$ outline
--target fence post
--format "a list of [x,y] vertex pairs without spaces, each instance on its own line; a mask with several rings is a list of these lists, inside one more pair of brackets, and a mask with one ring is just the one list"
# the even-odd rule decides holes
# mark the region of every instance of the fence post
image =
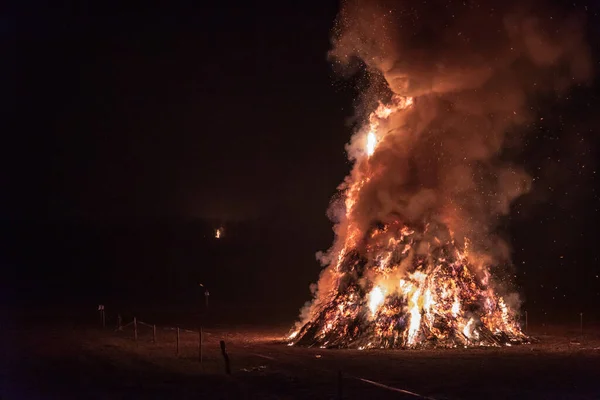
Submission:
[[135,316],[133,320],[134,334],[134,339],[136,342],[138,338],[137,325],[137,320]]
[[154,323],[153,328],[153,343],[156,343],[156,326]]
[[117,329],[118,331],[122,331],[122,319],[120,314],[118,314],[117,317]]
[[343,378],[342,371],[340,370],[338,371],[337,382],[337,388],[338,400],[341,400],[343,396]]
[[584,313],[580,312],[580,330],[582,337],[583,335],[583,314]]
[[528,313],[529,312],[525,311],[525,331],[527,334],[528,330]]
[[202,339],[203,341],[202,332],[202,327],[200,327],[199,332],[199,360],[200,364],[202,364],[203,358],[203,352]]
[[100,304],[98,306],[99,315],[101,324],[102,324],[102,328],[105,328],[105,316],[104,305]]
[[220,344],[221,352],[225,362],[225,370],[226,374],[231,375],[230,362],[228,355],[226,352],[226,346],[224,341],[222,340],[221,339]]

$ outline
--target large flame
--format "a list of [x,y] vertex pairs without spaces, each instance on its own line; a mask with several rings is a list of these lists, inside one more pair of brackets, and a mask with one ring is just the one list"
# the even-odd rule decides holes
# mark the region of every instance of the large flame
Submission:
[[368,157],[372,156],[378,143],[381,138],[378,129],[381,121],[386,119],[393,113],[399,110],[411,106],[413,101],[412,97],[394,96],[390,105],[385,105],[380,102],[378,108],[370,115],[369,122],[369,129],[367,133],[365,151]]
[[364,348],[375,347],[412,347],[429,344],[446,346],[467,345],[497,345],[524,341],[526,337],[519,328],[515,313],[508,308],[503,298],[496,293],[490,279],[489,267],[474,264],[470,259],[468,238],[457,238],[441,223],[424,221],[422,225],[408,223],[399,215],[377,224],[366,231],[361,228],[353,211],[361,196],[363,187],[376,172],[369,167],[370,158],[376,154],[380,142],[388,135],[400,134],[395,131],[387,132],[381,128],[386,119],[412,108],[413,98],[394,96],[389,104],[381,103],[369,118],[363,155],[356,162],[354,178],[345,191],[346,220],[347,224],[343,244],[334,254],[330,290],[318,294],[306,317],[289,336],[290,344]]

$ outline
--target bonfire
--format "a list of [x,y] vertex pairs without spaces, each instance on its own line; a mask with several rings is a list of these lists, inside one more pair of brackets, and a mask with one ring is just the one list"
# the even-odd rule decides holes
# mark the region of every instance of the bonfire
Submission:
[[577,16],[521,2],[480,3],[380,0],[344,0],[334,26],[329,57],[345,78],[364,70],[357,80],[355,131],[345,149],[353,166],[328,210],[336,237],[331,248],[318,256],[324,268],[317,284],[312,286],[313,299],[301,311],[300,319],[289,335],[289,345],[359,348],[393,348],[503,346],[530,341],[520,328],[519,299],[512,287],[511,248],[502,232],[516,200],[533,189],[534,179],[515,157],[527,142],[525,135],[536,127],[540,95],[560,94],[590,79],[592,71],[582,23]]
[[509,307],[504,298],[496,293],[488,265],[470,262],[469,238],[458,238],[441,222],[433,219],[415,223],[393,213],[373,222],[365,230],[357,220],[353,208],[362,201],[363,188],[377,172],[369,164],[386,132],[382,127],[391,115],[407,111],[415,103],[411,97],[393,96],[389,104],[382,104],[370,115],[364,139],[364,154],[357,158],[352,178],[344,188],[345,202],[344,231],[338,237],[339,246],[333,248],[330,255],[331,263],[325,272],[330,289],[318,293],[303,319],[289,336],[290,345],[329,347],[372,348],[395,348],[477,346],[495,346],[526,342],[528,338],[521,330],[517,321],[518,314]]

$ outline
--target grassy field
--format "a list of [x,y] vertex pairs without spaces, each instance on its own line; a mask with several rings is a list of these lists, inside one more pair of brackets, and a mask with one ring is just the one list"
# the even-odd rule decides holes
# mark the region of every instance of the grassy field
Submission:
[[[600,399],[600,330],[588,329],[584,335],[559,327],[534,329],[532,333],[540,339],[537,344],[498,348],[431,350],[332,350],[290,347],[280,341],[288,327],[223,326],[206,328],[204,332],[202,364],[199,360],[198,332],[181,331],[180,354],[176,355],[176,330],[158,326],[156,344],[152,339],[152,329],[140,325],[138,341],[134,341],[131,325],[120,332],[92,327],[43,325],[9,329],[4,336],[1,399],[83,398],[88,399],[174,398],[217,399],[331,399],[338,398],[340,387],[343,399],[382,398],[416,398],[412,395],[393,390],[399,389],[438,399],[501,399],[512,398],[575,399]],[[232,375],[227,376],[218,343],[224,339],[231,362]],[[369,380],[388,387],[381,387],[363,380]]]

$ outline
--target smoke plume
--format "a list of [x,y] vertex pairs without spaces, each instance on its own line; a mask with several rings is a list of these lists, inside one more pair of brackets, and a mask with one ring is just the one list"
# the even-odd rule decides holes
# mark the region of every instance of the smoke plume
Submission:
[[[506,262],[506,248],[493,233],[498,216],[508,214],[511,201],[530,190],[531,180],[522,168],[501,157],[506,140],[526,133],[526,126],[536,115],[528,104],[528,99],[543,92],[568,90],[569,86],[587,81],[591,75],[590,59],[584,39],[582,19],[537,3],[523,4],[436,1],[414,2],[353,0],[343,5],[335,28],[331,58],[342,70],[355,67],[357,60],[363,63],[372,75],[385,77],[390,93],[375,93],[383,102],[391,93],[415,98],[414,107],[387,120],[384,129],[391,133],[383,138],[370,162],[370,167],[378,172],[362,189],[361,201],[354,210],[354,216],[364,228],[374,221],[384,220],[394,213],[413,223],[434,219],[442,222],[459,238],[466,237],[473,241],[477,250]],[[362,145],[360,131],[349,148],[350,157],[360,150],[358,144]]]

